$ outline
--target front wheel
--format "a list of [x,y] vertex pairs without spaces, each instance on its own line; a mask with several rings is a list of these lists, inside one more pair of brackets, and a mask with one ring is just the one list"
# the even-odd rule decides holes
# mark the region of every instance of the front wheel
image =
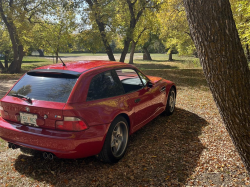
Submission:
[[174,88],[172,87],[169,92],[168,97],[167,103],[165,111],[166,116],[167,115],[172,115],[174,111],[175,107],[176,99],[176,92]]
[[107,134],[102,150],[98,156],[98,160],[99,159],[102,161],[110,163],[115,163],[119,161],[124,155],[127,148],[129,131],[128,124],[125,118],[121,116],[119,116],[112,122]]

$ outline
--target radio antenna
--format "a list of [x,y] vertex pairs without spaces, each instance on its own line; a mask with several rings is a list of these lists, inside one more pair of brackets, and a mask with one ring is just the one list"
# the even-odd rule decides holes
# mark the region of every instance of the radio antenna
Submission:
[[65,63],[63,62],[60,56],[58,56],[64,67],[65,66],[66,67]]

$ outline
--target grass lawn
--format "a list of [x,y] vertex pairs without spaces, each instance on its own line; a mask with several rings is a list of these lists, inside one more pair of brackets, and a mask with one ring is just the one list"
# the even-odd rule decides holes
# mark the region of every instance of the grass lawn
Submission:
[[[250,182],[249,177],[237,152],[234,147],[221,119],[217,108],[207,84],[197,58],[191,57],[181,57],[177,55],[173,55],[174,61],[167,61],[167,55],[161,54],[152,54],[153,61],[141,61],[142,54],[135,54],[135,65],[149,75],[162,77],[175,82],[177,86],[177,97],[176,110],[172,116],[168,116],[160,115],[130,137],[128,148],[124,158],[116,164],[106,164],[99,161],[94,157],[73,160],[57,159],[52,161],[43,159],[39,153],[33,152],[35,156],[16,150],[11,150],[7,148],[7,143],[0,139],[0,186],[117,186],[224,186],[249,186]],[[42,61],[43,58],[36,57],[33,59],[28,57],[23,65],[23,72],[38,66],[51,63],[51,61]],[[10,79],[14,75],[2,75],[3,79]]]

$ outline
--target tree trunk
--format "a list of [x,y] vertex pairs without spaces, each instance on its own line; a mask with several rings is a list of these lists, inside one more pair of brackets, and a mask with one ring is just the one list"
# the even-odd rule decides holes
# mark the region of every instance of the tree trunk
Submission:
[[250,45],[246,44],[246,50],[247,54],[247,58],[250,62],[250,53],[249,46]]
[[56,59],[56,65],[58,62],[58,56],[59,56],[57,51],[56,53],[55,51]]
[[40,49],[37,50],[39,54],[39,57],[44,57],[44,51]]
[[126,57],[126,55],[128,51],[131,40],[130,38],[127,38],[124,43],[124,46],[121,54],[120,61],[120,62],[124,62]]
[[233,17],[229,0],[211,0],[207,1],[203,0],[183,0],[186,11],[190,29],[203,69],[207,81],[222,118],[231,138],[243,161],[248,172],[250,172],[250,99],[249,95],[250,87],[250,73],[245,55],[238,34]]
[[[143,60],[147,60],[151,61],[152,59],[150,54],[148,50],[147,51],[147,47],[143,47],[144,55],[143,56]],[[146,58],[145,59],[145,57],[146,57]]]
[[131,46],[130,57],[129,64],[133,64],[133,61],[135,49],[136,44],[133,40]]
[[16,71],[18,74],[21,70],[22,60],[23,60],[24,52],[23,45],[19,45],[18,48],[18,55],[17,66]]
[[0,69],[2,70],[6,69],[5,68],[0,60]]
[[172,54],[172,50],[170,48],[169,57],[169,61],[173,61]]
[[5,62],[4,60],[5,65],[5,69],[8,69],[9,55],[9,51],[7,51],[9,50],[5,51]]
[[114,57],[112,49],[109,43],[106,35],[105,28],[104,24],[101,22],[96,18],[96,22],[98,26],[101,36],[103,43],[104,43],[105,51],[106,52],[108,56],[110,61],[115,61],[115,57]]

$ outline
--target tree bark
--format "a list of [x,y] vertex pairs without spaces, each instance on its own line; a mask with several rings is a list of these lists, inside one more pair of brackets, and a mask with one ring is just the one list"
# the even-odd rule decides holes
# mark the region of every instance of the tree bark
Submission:
[[129,64],[133,64],[134,53],[135,51],[136,44],[133,40],[131,46],[130,57]]
[[150,54],[148,50],[147,51],[147,47],[143,47],[143,49],[145,56],[143,56],[147,58],[143,58],[143,60],[147,60],[151,61],[152,59]]
[[249,95],[250,87],[250,73],[246,58],[239,37],[233,17],[229,0],[183,0],[186,11],[190,29],[203,69],[207,81],[222,118],[232,140],[248,172],[250,172],[250,99]]
[[39,57],[44,57],[44,51],[40,49],[37,50],[39,54]]
[[247,43],[246,46],[247,59],[250,61],[250,54],[249,45]]

